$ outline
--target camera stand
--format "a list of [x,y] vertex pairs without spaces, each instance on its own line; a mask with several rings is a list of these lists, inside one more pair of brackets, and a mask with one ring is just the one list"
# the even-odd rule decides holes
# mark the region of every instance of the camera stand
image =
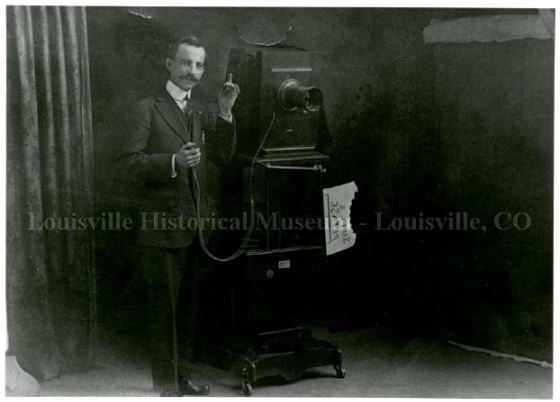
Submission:
[[337,378],[345,378],[345,371],[342,366],[342,355],[339,349],[331,343],[313,338],[310,330],[302,328],[292,328],[258,334],[255,342],[247,348],[230,349],[226,348],[219,350],[220,359],[217,364],[220,368],[240,375],[242,390],[245,396],[252,396],[253,386],[260,378],[279,376],[288,381],[298,380],[307,369],[330,365],[334,367]]
[[[219,291],[223,295],[230,294],[229,300],[224,300],[222,305],[229,306],[231,319],[229,329],[217,330],[219,348],[214,348],[211,364],[240,376],[243,393],[250,397],[254,384],[264,377],[281,377],[288,381],[299,379],[307,369],[324,366],[332,366],[338,378],[345,378],[341,351],[333,344],[313,337],[311,331],[301,327],[308,308],[314,304],[308,287],[324,275],[325,256],[324,231],[321,227],[289,227],[281,222],[307,222],[317,223],[323,219],[322,182],[328,157],[313,151],[303,152],[299,149],[288,149],[283,152],[270,152],[265,149],[265,155],[256,159],[254,169],[250,169],[248,163],[243,164],[242,172],[234,187],[246,189],[252,178],[255,210],[260,217],[261,227],[256,227],[252,234],[252,242],[241,258],[222,271],[222,285],[230,291]],[[229,319],[219,320],[225,324]],[[245,197],[245,206],[250,203]]]

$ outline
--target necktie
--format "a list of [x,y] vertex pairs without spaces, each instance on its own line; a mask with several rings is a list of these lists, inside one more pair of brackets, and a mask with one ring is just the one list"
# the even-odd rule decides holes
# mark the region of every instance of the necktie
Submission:
[[188,128],[188,132],[189,140],[192,141],[193,139],[192,128],[193,122],[192,117],[193,113],[192,102],[191,97],[187,95],[184,99],[185,103],[184,107],[183,112],[185,116],[186,122]]
[[185,105],[184,112],[186,116],[190,118],[192,114],[192,103],[191,98],[187,95],[185,98]]

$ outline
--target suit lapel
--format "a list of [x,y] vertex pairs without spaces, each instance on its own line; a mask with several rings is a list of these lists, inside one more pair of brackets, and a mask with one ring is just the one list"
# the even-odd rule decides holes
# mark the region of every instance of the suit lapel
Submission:
[[179,137],[185,142],[189,142],[188,135],[188,128],[184,118],[182,116],[181,111],[171,97],[167,92],[162,92],[157,96],[156,107],[162,117]]

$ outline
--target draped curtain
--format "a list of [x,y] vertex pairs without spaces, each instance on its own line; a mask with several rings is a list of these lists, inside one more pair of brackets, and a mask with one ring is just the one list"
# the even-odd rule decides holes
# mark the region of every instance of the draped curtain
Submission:
[[[95,300],[94,239],[91,231],[61,225],[64,217],[75,218],[92,216],[93,150],[86,13],[83,7],[31,7],[16,6],[7,8],[8,83],[7,180],[7,303],[9,354],[15,355],[21,367],[39,380],[54,378],[64,373],[88,368],[92,364],[96,317]],[[40,227],[47,221],[48,230]]]

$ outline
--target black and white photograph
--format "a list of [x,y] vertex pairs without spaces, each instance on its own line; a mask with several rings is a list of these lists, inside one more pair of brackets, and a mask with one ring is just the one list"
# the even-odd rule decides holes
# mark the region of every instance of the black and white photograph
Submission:
[[5,396],[60,397],[240,397],[553,399],[553,309],[555,10],[534,5],[489,7],[322,4],[203,4],[116,1],[112,4],[10,4],[3,7],[6,36],[2,128],[5,165],[5,259],[2,318]]

